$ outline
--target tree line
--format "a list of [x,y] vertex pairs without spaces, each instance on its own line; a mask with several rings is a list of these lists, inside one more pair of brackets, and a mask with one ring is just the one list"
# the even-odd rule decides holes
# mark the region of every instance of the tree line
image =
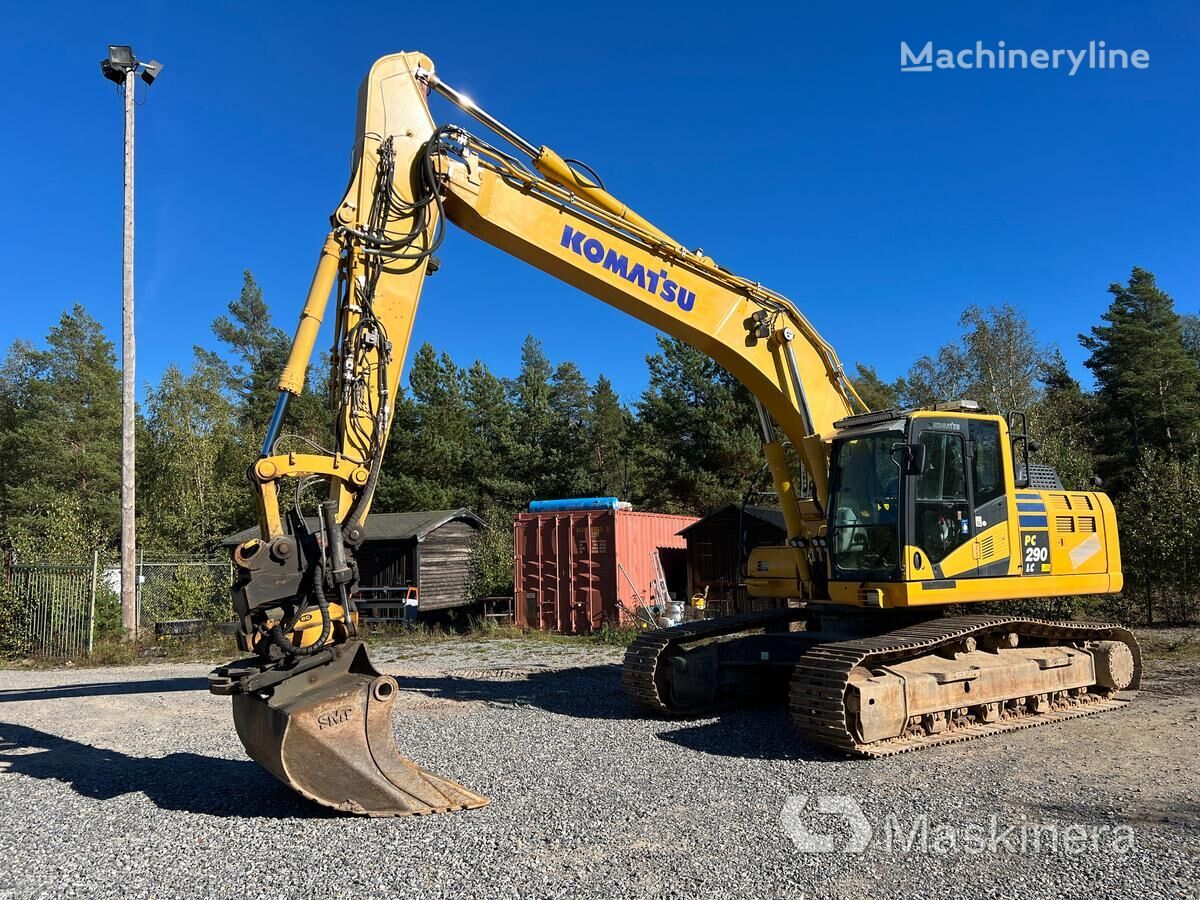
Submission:
[[[709,357],[673,339],[659,336],[657,352],[647,356],[647,386],[632,404],[624,404],[603,374],[590,382],[573,361],[550,361],[537,338],[525,339],[516,377],[500,377],[478,359],[465,367],[427,343],[415,351],[399,398],[375,511],[472,507],[488,522],[476,559],[478,591],[492,593],[511,588],[511,517],[535,497],[617,495],[644,510],[704,514],[764,486],[757,415],[750,394]],[[1200,567],[1200,439],[1200,317],[1179,314],[1150,271],[1134,268],[1127,281],[1110,285],[1111,303],[1099,322],[1079,336],[1095,386],[1086,390],[1071,374],[1058,348],[1042,343],[1023,314],[1011,305],[966,308],[959,321],[960,337],[916,359],[902,377],[888,382],[866,363],[856,366],[855,386],[872,409],[919,406],[969,396],[991,412],[1028,411],[1031,434],[1041,442],[1040,459],[1057,467],[1067,488],[1086,489],[1097,474],[1118,505],[1127,588],[1110,610],[1124,620],[1194,620]],[[23,561],[76,562],[115,548],[119,531],[120,378],[113,344],[83,306],[66,311],[40,344],[17,340],[9,349],[0,372],[0,542]],[[276,379],[289,350],[290,336],[275,323],[259,286],[247,271],[240,293],[213,323],[209,345],[196,347],[188,368],[172,365],[145,392],[138,419],[138,540],[147,553],[165,557],[216,553],[220,540],[256,520],[245,473],[257,450],[276,397]],[[283,447],[330,443],[324,366],[318,364],[303,395],[290,407]]]

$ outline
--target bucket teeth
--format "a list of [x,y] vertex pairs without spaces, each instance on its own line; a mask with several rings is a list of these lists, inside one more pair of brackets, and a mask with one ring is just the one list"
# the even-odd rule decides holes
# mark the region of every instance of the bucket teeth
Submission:
[[301,672],[275,686],[268,697],[262,692],[235,693],[233,700],[235,726],[249,756],[290,787],[312,800],[341,811],[370,816],[392,816],[436,813],[483,807],[489,800],[454,782],[427,771],[396,751],[391,725],[391,710],[397,694],[397,681],[375,671],[361,642],[341,646],[331,663]]

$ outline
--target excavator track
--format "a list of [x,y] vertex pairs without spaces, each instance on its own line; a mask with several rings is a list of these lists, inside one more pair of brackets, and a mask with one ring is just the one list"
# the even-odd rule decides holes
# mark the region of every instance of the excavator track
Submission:
[[680,707],[667,695],[661,676],[670,651],[683,645],[761,629],[784,628],[793,622],[810,618],[811,612],[801,609],[773,609],[693,622],[640,634],[630,645],[624,658],[622,676],[624,688],[631,699],[664,715],[693,716],[727,707],[727,702]]
[[[1102,624],[1053,622],[1015,617],[970,616],[938,619],[868,638],[819,644],[804,654],[794,671],[788,697],[792,720],[808,739],[850,754],[868,757],[882,757],[1019,730],[1122,708],[1133,698],[1140,683],[1141,659],[1136,639],[1128,629]],[[920,728],[910,728],[905,735],[866,744],[853,734],[846,702],[852,674],[934,653],[948,645],[960,645],[968,639],[984,639],[999,632],[1068,644],[1112,640],[1129,646],[1133,660],[1132,690],[1119,692],[1089,692],[1041,712],[1027,712],[1024,708],[1008,709],[999,721],[981,722],[969,716],[952,717],[946,731],[932,734],[922,733]]]
[[[792,672],[788,703],[793,721],[807,739],[851,755],[878,758],[1045,725],[1123,708],[1135,697],[1141,676],[1141,656],[1136,640],[1130,630],[1109,624],[1055,622],[1011,616],[967,616],[935,619],[872,636],[815,643],[804,651]],[[968,641],[983,642],[1007,633],[1037,644],[1081,646],[1087,643],[1113,641],[1129,647],[1133,667],[1129,690],[1114,691],[1092,686],[1086,691],[1065,692],[1059,702],[1042,704],[1036,713],[1027,707],[1024,696],[1009,697],[996,721],[980,721],[964,709],[950,713],[945,730],[931,734],[912,724],[899,736],[867,742],[855,736],[847,701],[852,676],[963,646]],[[783,608],[691,623],[641,634],[628,648],[622,669],[625,692],[636,702],[666,716],[698,716],[729,708],[733,698],[706,704],[680,705],[673,700],[666,675],[673,650],[756,631],[785,629],[793,622],[813,619],[813,610]]]

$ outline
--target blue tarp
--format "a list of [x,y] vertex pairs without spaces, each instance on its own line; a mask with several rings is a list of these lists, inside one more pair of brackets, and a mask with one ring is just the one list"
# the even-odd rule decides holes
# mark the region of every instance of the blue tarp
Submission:
[[618,497],[594,497],[590,498],[579,498],[540,500],[531,501],[529,505],[529,512],[557,512],[616,509],[618,502]]

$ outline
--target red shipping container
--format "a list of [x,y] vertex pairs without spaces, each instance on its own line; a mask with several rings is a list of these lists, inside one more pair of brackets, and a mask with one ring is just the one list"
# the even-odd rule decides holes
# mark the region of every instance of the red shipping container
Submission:
[[607,622],[630,624],[640,604],[652,604],[651,584],[655,577],[652,552],[660,558],[669,588],[681,599],[686,599],[686,543],[677,533],[699,520],[695,517],[616,510],[520,513],[515,520],[515,612],[518,625],[571,634],[586,634]]

